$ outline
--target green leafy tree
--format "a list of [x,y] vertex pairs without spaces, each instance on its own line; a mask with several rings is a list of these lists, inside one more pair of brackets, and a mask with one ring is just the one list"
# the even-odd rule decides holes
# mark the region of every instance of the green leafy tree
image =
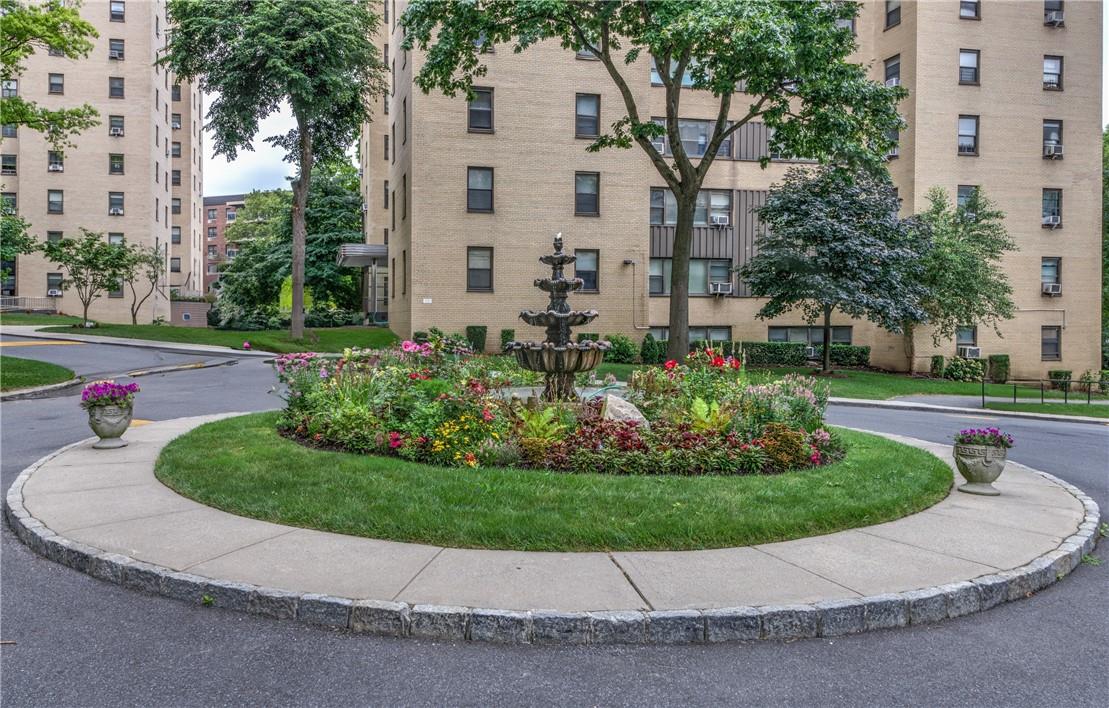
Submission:
[[29,224],[18,216],[4,213],[0,218],[0,279],[6,279],[10,275],[7,264],[15,261],[19,255],[31,253],[36,249],[36,241],[28,232]]
[[831,314],[836,309],[854,318],[864,317],[891,332],[900,332],[905,322],[920,322],[924,317],[921,254],[928,249],[927,227],[915,218],[900,219],[898,196],[886,174],[825,167],[813,169],[790,169],[783,183],[772,188],[765,205],[757,211],[764,228],[757,241],[757,254],[739,271],[755,296],[770,298],[757,315],[769,319],[799,308],[808,322],[822,321],[824,342],[822,372],[830,372]]
[[[58,0],[46,0],[42,2],[26,2],[22,0],[0,0],[0,80],[17,81],[25,69],[23,62],[36,51],[53,50],[70,59],[85,58],[93,48],[92,40],[99,36],[93,25],[81,18],[78,8],[81,3]],[[51,149],[61,151],[72,145],[71,137],[99,123],[97,111],[89,104],[77,107],[50,110],[17,95],[0,98],[0,113],[4,124],[14,124],[43,134]]]
[[126,255],[122,280],[127,284],[132,296],[130,307],[132,325],[138,325],[138,315],[143,305],[155,292],[165,272],[165,259],[157,248],[134,244],[126,247]]
[[88,308],[104,291],[116,288],[125,277],[128,269],[128,249],[117,245],[109,244],[103,234],[80,228],[82,236],[78,239],[65,238],[55,241],[47,241],[40,246],[46,258],[57,265],[63,272],[62,289],[74,288],[82,305],[83,322],[88,323]]
[[212,133],[215,152],[234,160],[239,150],[248,150],[262,120],[288,103],[297,126],[286,134],[267,137],[266,141],[286,151],[286,160],[297,165],[298,173],[293,183],[291,268],[293,291],[290,337],[303,338],[306,231],[305,214],[314,163],[341,156],[358,135],[362,124],[370,118],[370,101],[385,90],[383,61],[373,41],[379,21],[373,0],[254,0],[250,2],[229,2],[225,0],[169,0],[169,13],[175,27],[163,61],[182,79],[198,80],[203,91],[218,94],[207,113],[207,125]]
[[[406,34],[403,47],[428,51],[414,82],[426,92],[436,88],[448,96],[472,95],[473,80],[486,74],[481,53],[495,44],[511,44],[517,53],[548,39],[571,51],[587,50],[599,59],[620,95],[625,115],[610,126],[587,149],[594,151],[609,147],[642,149],[675,198],[677,207],[669,312],[669,357],[684,357],[688,346],[688,272],[697,195],[724,139],[755,119],[773,130],[773,150],[784,155],[876,166],[892,145],[886,135],[901,124],[896,105],[906,92],[869,80],[865,68],[848,60],[855,45],[852,33],[836,24],[854,17],[858,7],[852,2],[798,2],[783,0],[626,0],[609,2],[561,0],[488,0],[463,3],[417,0],[409,5],[402,19]],[[688,154],[679,135],[680,102],[686,89],[709,93],[718,101],[715,125],[702,157]],[[653,122],[651,108],[658,96],[637,89],[647,61],[658,67],[666,111],[662,125]],[[661,154],[653,140],[665,136],[673,155]]]
[[[919,217],[931,232],[932,246],[922,257],[921,283],[927,290],[922,302],[927,322],[931,325],[933,345],[952,339],[959,327],[975,324],[991,326],[1000,337],[999,322],[1013,317],[1012,289],[1001,266],[1003,255],[1018,248],[1004,226],[1004,216],[980,190],[976,189],[963,206],[954,206],[943,188],[932,188],[927,195],[930,207]],[[915,363],[914,322],[906,322],[904,329],[908,362],[911,371]]]
[[291,220],[292,192],[286,189],[274,189],[272,190],[257,190],[245,196],[243,206],[236,211],[236,219],[225,228],[225,238],[228,243],[242,244],[247,241],[263,238],[280,238],[291,237]]

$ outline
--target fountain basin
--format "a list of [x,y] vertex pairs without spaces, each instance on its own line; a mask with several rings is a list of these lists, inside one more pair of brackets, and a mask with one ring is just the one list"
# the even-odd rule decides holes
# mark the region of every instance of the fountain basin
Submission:
[[610,348],[609,342],[584,341],[559,347],[547,342],[513,342],[506,343],[505,352],[513,352],[519,365],[524,369],[547,373],[573,373],[593,370],[601,363],[605,351]]
[[533,326],[548,328],[554,326],[575,327],[588,324],[599,315],[596,310],[560,312],[550,310],[538,311],[525,310],[520,313],[520,319]]

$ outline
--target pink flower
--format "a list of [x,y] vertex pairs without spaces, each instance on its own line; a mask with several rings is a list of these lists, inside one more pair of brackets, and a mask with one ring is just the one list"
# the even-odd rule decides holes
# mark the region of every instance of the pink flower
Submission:
[[401,447],[404,441],[401,435],[397,431],[393,431],[389,433],[389,448],[394,449]]
[[242,345],[242,349],[247,350],[251,350],[251,345],[248,341],[244,341]]
[[673,370],[677,365],[677,361],[673,360],[669,360],[665,362],[664,367],[667,370]]
[[486,408],[482,412],[482,416],[485,422],[491,422],[496,418],[490,410]]

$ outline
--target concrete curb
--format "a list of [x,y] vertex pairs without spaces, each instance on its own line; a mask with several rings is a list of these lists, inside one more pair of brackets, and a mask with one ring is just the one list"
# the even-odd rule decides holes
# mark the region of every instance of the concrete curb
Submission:
[[5,392],[0,392],[0,402],[5,401],[19,400],[27,398],[34,398],[42,394],[47,393],[83,383],[86,379],[80,376],[63,382],[36,387],[12,390]]
[[4,517],[19,539],[38,554],[102,580],[138,590],[192,603],[382,636],[524,644],[679,644],[834,637],[874,630],[928,624],[981,611],[1030,596],[1066,576],[1095,548],[1100,518],[1098,505],[1078,488],[1046,472],[1031,470],[1063,488],[1083,504],[1084,517],[1076,532],[1055,548],[1021,567],[960,582],[902,592],[810,604],[695,610],[571,612],[421,605],[370,599],[355,599],[289,591],[198,576],[97,549],[59,535],[29,514],[23,503],[23,485],[38,468],[65,451],[95,440],[90,438],[52,452],[23,470],[9,488],[4,503]]
[[831,397],[828,404],[854,407],[881,408],[899,410],[933,412],[981,416],[984,415],[1049,421],[1058,422],[1109,425],[1109,418],[1103,418],[1014,411],[1006,411],[989,409],[946,406],[916,402],[890,401],[874,399],[860,399]]
[[107,336],[74,334],[55,332],[44,332],[37,330],[15,331],[10,324],[8,327],[0,326],[0,334],[16,337],[51,340],[56,339],[75,341],[85,343],[151,349],[186,354],[220,355],[246,358],[275,357],[279,354],[262,351],[243,351],[215,345],[185,344],[153,340],[131,339]]

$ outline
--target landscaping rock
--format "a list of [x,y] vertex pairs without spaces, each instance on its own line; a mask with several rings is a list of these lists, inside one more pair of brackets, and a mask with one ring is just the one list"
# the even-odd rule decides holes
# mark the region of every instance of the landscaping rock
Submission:
[[987,610],[1008,601],[1009,583],[1008,578],[1001,575],[992,574],[977,578],[972,581],[978,588],[980,606],[980,610]]
[[676,610],[674,611],[653,611],[648,613],[648,642],[662,644],[699,642],[704,641],[705,631],[705,620],[701,612],[694,610]]
[[820,611],[810,605],[787,605],[762,607],[762,630],[761,634],[764,639],[781,640],[816,637],[819,629],[819,623]]
[[602,409],[602,418],[608,420],[633,422],[645,429],[649,428],[648,421],[635,405],[618,396],[611,394],[605,394]]
[[963,581],[941,586],[947,599],[947,616],[953,618],[963,616],[980,611],[980,597],[978,587],[973,582]]
[[889,593],[865,598],[864,623],[867,631],[890,628],[903,627],[909,623],[908,603],[906,599],[899,594]]
[[584,612],[567,613],[550,611],[532,611],[531,616],[533,641],[537,643],[550,644],[584,644],[589,642],[591,638],[591,624],[589,615]]
[[408,630],[409,606],[404,603],[370,600],[361,600],[353,603],[351,618],[351,630],[358,632],[364,632],[387,636],[405,636]]
[[866,627],[865,617],[866,607],[862,601],[853,599],[846,599],[819,602],[814,605],[820,614],[820,635],[826,637],[839,636],[862,632]]
[[1024,566],[1013,570],[1004,571],[998,574],[1006,579],[1008,586],[1008,601],[1015,601],[1029,596],[1033,591],[1028,567]]
[[296,618],[301,621],[317,625],[340,628],[346,628],[350,626],[350,622],[353,600],[320,594],[305,594],[300,597],[296,609]]
[[639,611],[604,611],[589,613],[591,618],[593,643],[600,644],[638,644],[646,642],[647,615]]
[[261,615],[276,619],[293,619],[297,613],[297,594],[269,588],[259,588],[252,593],[248,601],[248,612]]
[[921,624],[941,621],[947,618],[947,598],[944,592],[937,587],[900,593],[908,603],[909,620],[911,624]]
[[752,607],[736,607],[734,608],[712,609],[703,611],[706,628],[706,641],[711,642],[719,642],[753,640],[759,639],[761,635],[761,621],[759,611]]
[[432,639],[455,640],[464,640],[468,629],[470,609],[456,606],[416,605],[410,610],[410,636]]
[[526,643],[530,641],[531,633],[531,618],[528,612],[487,609],[476,609],[471,612],[470,619],[470,639],[478,641],[486,641],[502,643]]

